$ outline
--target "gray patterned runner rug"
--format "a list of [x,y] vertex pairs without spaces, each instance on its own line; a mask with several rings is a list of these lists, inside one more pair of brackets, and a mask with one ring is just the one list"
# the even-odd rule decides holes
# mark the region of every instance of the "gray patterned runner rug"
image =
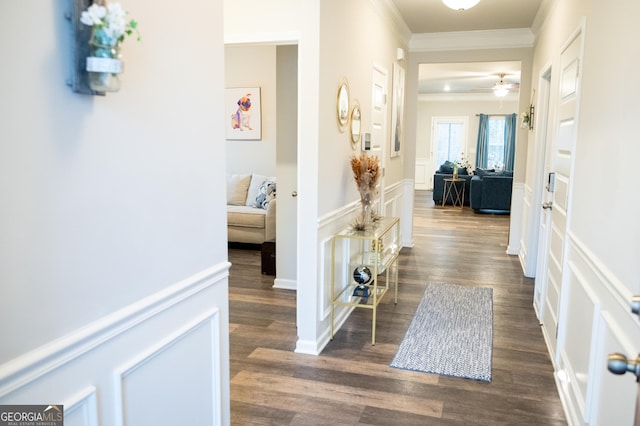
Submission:
[[430,283],[426,287],[422,300],[392,362],[390,367],[471,379],[487,382],[491,382],[493,317],[493,289],[436,283]]

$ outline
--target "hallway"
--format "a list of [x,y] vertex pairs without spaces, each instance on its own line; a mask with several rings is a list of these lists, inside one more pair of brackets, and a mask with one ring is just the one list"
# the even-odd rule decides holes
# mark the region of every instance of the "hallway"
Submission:
[[[566,423],[552,374],[552,368],[532,304],[533,280],[523,277],[517,257],[506,256],[509,216],[474,214],[469,208],[434,207],[429,191],[416,191],[414,218],[414,248],[402,250],[399,262],[399,298],[397,306],[388,295],[381,303],[378,313],[377,342],[375,346],[370,345],[370,311],[356,309],[319,357],[295,354],[296,328],[295,319],[296,301],[295,292],[270,288],[274,277],[260,275],[260,252],[232,249],[228,256],[232,263],[230,281],[231,411],[232,425],[301,425],[324,424],[347,425],[504,425],[527,424],[562,425]],[[492,383],[486,383],[394,369],[388,367],[411,320],[427,282],[443,282],[473,286],[491,286],[494,290],[494,327]]]

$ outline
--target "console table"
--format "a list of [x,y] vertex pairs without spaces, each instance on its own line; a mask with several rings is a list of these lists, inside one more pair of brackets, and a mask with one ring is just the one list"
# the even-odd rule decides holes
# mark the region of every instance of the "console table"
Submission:
[[[376,317],[378,305],[389,289],[392,281],[395,291],[395,298],[393,302],[397,303],[398,281],[398,267],[397,262],[400,250],[400,235],[399,218],[391,217],[382,217],[369,229],[358,231],[349,226],[339,232],[332,237],[331,260],[331,339],[335,334],[334,324],[336,306],[346,306],[354,308],[363,308],[372,310],[372,345],[375,345]],[[354,270],[359,267],[367,267],[371,273],[371,281],[365,286],[359,285],[354,278]],[[364,287],[367,297],[359,296],[357,291]],[[379,283],[379,277],[385,273],[384,284]]]

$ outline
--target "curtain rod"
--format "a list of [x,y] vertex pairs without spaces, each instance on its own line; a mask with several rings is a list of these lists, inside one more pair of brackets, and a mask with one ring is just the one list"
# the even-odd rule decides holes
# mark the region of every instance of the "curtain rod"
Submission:
[[[492,116],[507,116],[515,114],[516,113],[511,113],[509,114],[485,114],[483,115]],[[482,114],[475,114],[475,116],[479,116]]]

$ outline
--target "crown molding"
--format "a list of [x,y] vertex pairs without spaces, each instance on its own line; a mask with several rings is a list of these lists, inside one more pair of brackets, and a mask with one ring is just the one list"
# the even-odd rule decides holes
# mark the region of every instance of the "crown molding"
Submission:
[[405,42],[407,42],[411,39],[412,35],[411,31],[403,19],[399,11],[392,0],[369,0],[374,9],[378,11],[382,17],[390,18],[394,25],[394,28],[398,37]]
[[514,48],[533,47],[534,43],[534,35],[530,28],[523,28],[521,29],[495,30],[469,31],[414,34],[409,41],[409,52],[416,52],[450,51],[455,50],[472,50],[506,48]]
[[517,102],[519,99],[519,93],[515,92],[511,92],[503,98],[499,98],[490,92],[485,93],[435,93],[429,94],[423,93],[418,95],[418,101],[421,102]]
[[539,8],[531,28],[534,34],[538,34],[545,22],[548,16],[550,16],[553,8],[557,6],[558,2],[553,0],[542,0]]

